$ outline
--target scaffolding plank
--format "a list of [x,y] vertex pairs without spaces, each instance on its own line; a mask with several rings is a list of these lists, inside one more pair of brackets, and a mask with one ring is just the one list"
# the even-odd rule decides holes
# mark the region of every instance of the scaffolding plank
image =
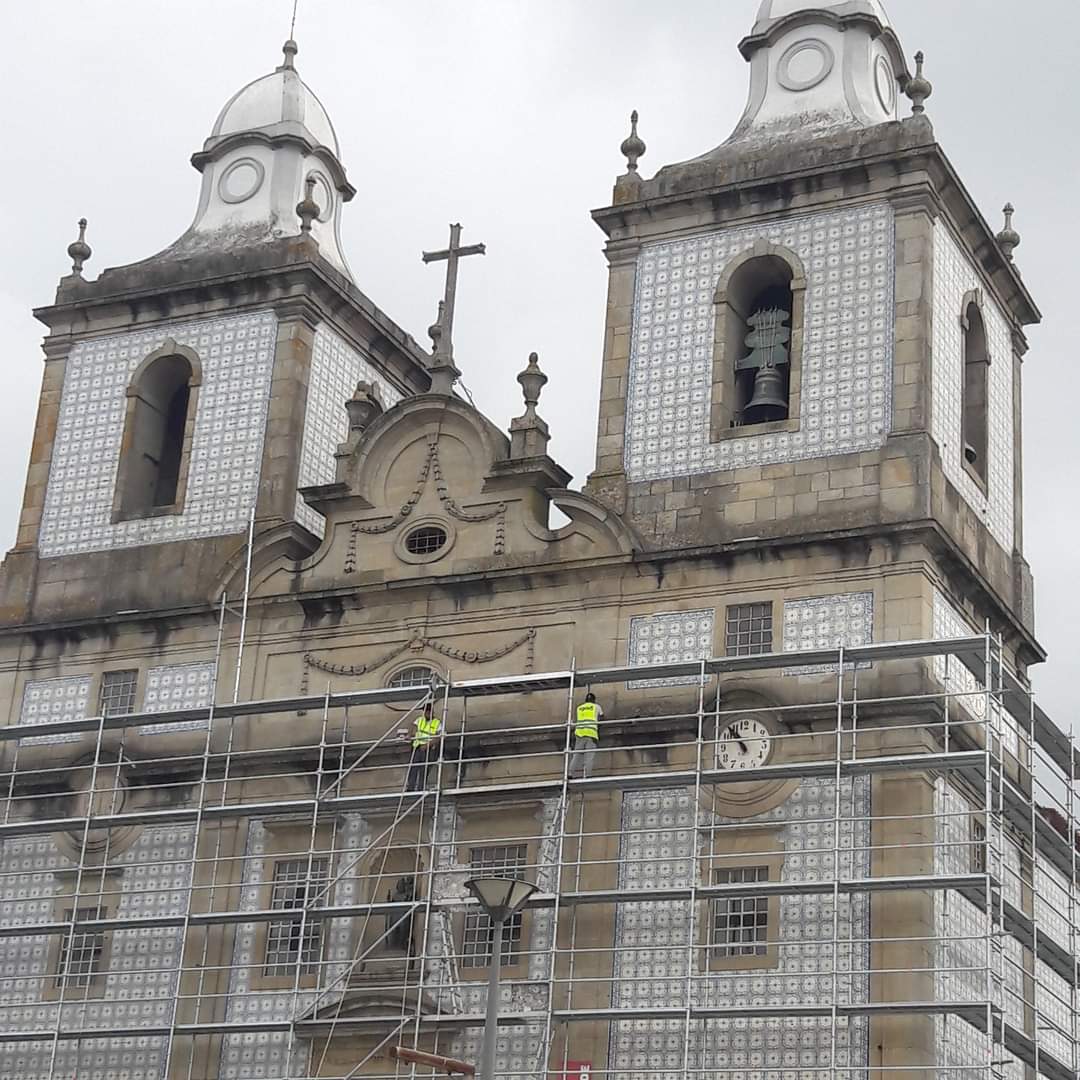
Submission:
[[[583,906],[601,904],[627,904],[697,900],[758,895],[775,896],[800,896],[922,890],[935,891],[984,889],[986,880],[984,875],[921,875],[909,877],[885,877],[803,882],[785,881],[647,889],[612,889],[560,893],[559,906]],[[305,911],[302,907],[221,911],[79,920],[78,929],[83,932],[276,922],[299,918]],[[314,907],[306,910],[307,921],[322,922],[339,918],[385,915],[402,916],[410,910],[417,912],[426,907],[424,899],[410,903],[374,902]],[[70,932],[70,923],[53,921],[38,923],[0,926],[0,938],[62,934]],[[464,910],[479,905],[471,898],[433,899],[430,906],[435,910]],[[536,893],[525,905],[532,910],[555,907],[556,897],[554,893]]]
[[[842,760],[839,765],[840,776],[848,776],[908,771],[923,769],[937,771],[982,770],[985,763],[985,751],[973,750]],[[695,786],[697,775],[693,770],[601,775],[567,780],[569,792],[587,793],[592,791],[650,789],[660,790]],[[778,780],[834,776],[838,770],[836,761],[789,762],[744,770],[702,769],[701,784],[734,784]],[[523,792],[557,794],[563,789],[562,779],[457,787],[441,791],[442,798],[496,797],[519,794]]]
[[606,1008],[602,1007],[553,1010],[553,1018],[563,1022],[616,1022],[639,1019],[684,1019],[689,1013],[690,1019],[765,1018],[776,1019],[850,1017],[881,1014],[959,1015],[978,1025],[980,1020],[985,1031],[986,1004],[981,1002],[945,1000],[941,1001],[902,1001],[851,1003],[832,1005],[813,1004],[763,1005],[750,1003],[730,1006],[692,1006],[688,1009],[675,1007],[633,1006]]

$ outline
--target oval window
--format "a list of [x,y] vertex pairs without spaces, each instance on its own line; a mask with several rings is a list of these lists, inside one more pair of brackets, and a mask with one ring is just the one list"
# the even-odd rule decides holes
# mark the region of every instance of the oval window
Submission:
[[414,665],[395,672],[389,679],[387,683],[388,687],[398,689],[407,689],[411,688],[428,689],[438,678],[437,670],[425,665]]
[[406,551],[415,556],[429,556],[441,550],[448,543],[448,536],[446,530],[437,526],[422,526],[413,530],[405,537],[404,544]]

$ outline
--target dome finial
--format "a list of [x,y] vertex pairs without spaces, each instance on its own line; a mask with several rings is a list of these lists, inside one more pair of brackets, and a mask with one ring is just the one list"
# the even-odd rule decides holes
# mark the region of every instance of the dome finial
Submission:
[[289,36],[283,47],[284,61],[278,70],[295,70],[294,59],[298,51],[298,46],[295,40],[295,28],[297,16],[298,0],[293,0],[292,15],[290,25]]
[[638,136],[637,127],[639,115],[635,109],[630,115],[631,125],[630,135],[621,143],[620,151],[627,159],[627,168],[629,173],[636,173],[638,169],[638,161],[645,153],[647,148],[645,142]]
[[313,197],[314,189],[316,182],[314,175],[309,175],[305,182],[305,196],[296,206],[296,211],[301,221],[301,234],[310,234],[312,223],[319,216],[321,209]]
[[72,272],[74,276],[81,277],[83,264],[91,257],[92,250],[85,240],[85,234],[88,222],[84,217],[78,221],[79,233],[78,239],[68,246],[67,253],[73,259]]
[[1005,221],[1004,228],[997,234],[996,239],[1005,257],[1011,262],[1013,261],[1013,252],[1021,243],[1021,236],[1013,227],[1012,220],[1015,210],[1014,206],[1007,202],[1003,210]]
[[933,89],[932,84],[923,76],[924,54],[921,50],[915,54],[916,68],[916,74],[908,80],[903,92],[912,100],[912,115],[919,115],[925,112],[925,101],[931,96]]
[[295,70],[295,66],[294,59],[298,52],[298,45],[291,36],[284,44],[282,50],[284,56],[284,60],[277,70]]

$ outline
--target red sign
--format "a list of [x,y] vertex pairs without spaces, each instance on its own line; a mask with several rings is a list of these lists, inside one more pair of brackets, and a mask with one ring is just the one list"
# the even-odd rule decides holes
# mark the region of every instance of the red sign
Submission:
[[563,1080],[591,1080],[591,1075],[592,1067],[591,1062],[566,1060],[565,1069],[563,1076]]

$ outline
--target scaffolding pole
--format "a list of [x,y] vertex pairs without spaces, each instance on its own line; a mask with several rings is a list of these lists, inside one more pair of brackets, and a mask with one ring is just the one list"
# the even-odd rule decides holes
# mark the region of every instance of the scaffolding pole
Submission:
[[[540,800],[547,809],[527,836],[494,829],[488,842],[533,844],[544,885],[525,908],[550,920],[550,941],[534,950],[522,943],[524,975],[509,978],[501,1025],[533,1027],[540,1042],[517,1069],[522,1078],[562,1074],[583,1025],[609,1032],[610,1060],[595,1076],[632,1073],[615,1055],[617,1026],[677,1024],[681,1045],[661,1071],[738,1080],[746,1070],[725,1064],[708,1035],[734,1023],[819,1023],[827,1050],[816,1072],[833,1080],[851,1080],[863,1070],[841,1028],[896,1014],[939,1018],[946,1031],[970,1032],[981,1048],[976,1058],[935,1069],[1005,1080],[1011,1060],[1053,1080],[1076,1076],[1078,1053],[1077,747],[1055,730],[1006,663],[1003,641],[988,630],[982,637],[612,668],[447,681],[439,688],[442,738],[421,792],[401,790],[402,760],[388,729],[372,737],[371,710],[415,698],[415,689],[360,690],[259,702],[239,700],[243,621],[233,701],[169,714],[138,714],[10,727],[0,732],[11,761],[0,838],[6,847],[52,836],[76,836],[70,918],[37,905],[0,928],[0,941],[44,938],[69,965],[77,943],[128,934],[176,932],[176,965],[138,968],[174,978],[174,998],[161,1010],[147,997],[140,1022],[102,1022],[71,971],[30,976],[42,992],[34,1023],[20,1022],[0,998],[0,1045],[44,1045],[50,1075],[62,1076],[62,1047],[89,1040],[162,1039],[163,1076],[178,1071],[180,1043],[188,1043],[187,1077],[217,1038],[224,1049],[258,1033],[281,1036],[292,1080],[323,1074],[332,1040],[362,1036],[374,1043],[339,1079],[355,1076],[395,1036],[445,1057],[484,1021],[449,927],[479,908],[441,885],[463,871],[454,853],[458,840],[440,835],[441,813],[482,799],[495,808]],[[713,912],[737,900],[800,904],[816,897],[832,905],[826,933],[814,939],[829,963],[803,964],[783,1005],[760,998],[718,1004],[710,995]],[[744,826],[716,815],[717,798],[748,782],[831,784],[831,805],[803,823],[829,832],[821,875],[728,883],[706,874],[719,843]],[[715,750],[725,718],[753,714],[754,708],[724,708],[719,691],[724,677],[785,672],[807,690],[800,702],[766,709],[786,722],[775,761],[737,774],[720,767]],[[661,850],[639,857],[669,879],[642,888],[619,879],[627,821],[586,812],[605,796],[683,791],[692,801],[687,880],[665,868],[680,826],[650,825]],[[179,905],[164,897],[166,883],[130,912],[80,913],[80,902],[105,896],[107,877],[129,868],[121,841],[135,829],[190,828],[187,878]],[[694,679],[697,701],[685,711],[606,718],[592,776],[575,776],[572,732],[576,689],[646,679]],[[637,980],[630,962],[615,963],[623,944],[618,916],[604,941],[579,936],[579,913],[593,904],[630,916],[647,904],[686,911],[678,945],[632,944],[641,963],[668,955],[672,1002],[639,1004],[620,988]],[[927,945],[933,968],[874,966],[872,943],[899,941],[871,922],[870,896],[939,895],[949,914],[970,910],[975,927],[968,936],[941,923],[942,940],[910,939],[913,953]],[[364,1015],[343,1012],[352,974],[397,925],[423,918],[415,956],[407,955],[400,986],[378,987]],[[962,811],[935,802],[929,814],[891,817],[855,797],[858,783],[912,773],[935,777]],[[288,987],[267,989],[264,957],[212,952],[210,941],[235,926],[266,934],[275,922],[293,927]],[[416,814],[414,879],[424,895],[407,904],[378,900],[395,829]],[[532,693],[533,717],[500,749],[483,723],[467,723],[467,704]],[[248,881],[270,882],[266,860],[287,856],[307,860],[302,903],[241,903]],[[302,830],[298,853],[223,850],[225,826],[260,819]],[[66,772],[29,739],[80,740],[90,755],[88,793],[75,805],[56,798]],[[886,664],[946,657],[945,682],[904,695],[872,692]],[[889,874],[881,827],[909,819],[933,873]],[[317,708],[286,753],[254,744],[251,733],[266,718]],[[950,990],[932,999],[875,1000],[871,980],[921,973]],[[229,975],[247,965],[255,993],[282,995],[289,1007],[235,1016]],[[182,732],[195,721],[204,727],[184,751],[125,752],[130,732]],[[347,815],[386,814],[392,823],[356,850],[339,840]],[[325,942],[328,925],[350,925],[352,959],[308,954],[306,941]],[[834,696],[796,680],[823,663],[836,672]],[[782,960],[804,947],[768,925],[766,944]],[[322,1055],[293,1071],[288,1059],[321,1039]],[[448,758],[450,704],[461,700],[462,717]],[[0,897],[16,885],[18,872],[0,862]],[[245,799],[245,792],[276,783],[281,795]],[[384,932],[367,941],[368,922],[386,915]],[[873,664],[870,693],[860,685],[859,666]],[[883,754],[873,741],[882,731],[897,736]],[[953,675],[957,667],[979,680],[975,691]],[[752,977],[733,968],[718,976],[739,983]],[[355,882],[351,903],[338,898],[343,881]],[[223,595],[216,658],[220,660],[226,602]],[[252,572],[250,534],[244,597]],[[362,715],[354,733],[348,709]]]

